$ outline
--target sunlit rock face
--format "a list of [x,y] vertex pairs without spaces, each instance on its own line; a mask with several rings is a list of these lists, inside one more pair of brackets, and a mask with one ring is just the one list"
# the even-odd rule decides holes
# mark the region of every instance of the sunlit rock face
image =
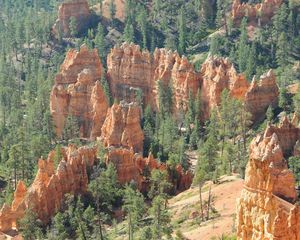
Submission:
[[102,65],[97,50],[89,50],[84,44],[79,51],[73,49],[69,50],[58,74],[55,79],[55,85],[53,86],[50,98],[50,107],[56,129],[56,132],[58,136],[62,135],[68,114],[69,115],[73,116],[77,121],[81,137],[94,138],[101,135],[101,128],[106,116],[106,113],[109,105],[100,82],[102,71]]
[[246,171],[245,185],[240,198],[237,203],[237,233],[238,239],[291,239],[295,240],[300,239],[300,207],[296,204],[297,196],[295,188],[295,179],[293,174],[288,168],[284,155],[290,155],[293,151],[297,142],[300,138],[299,131],[300,129],[296,127],[286,118],[278,127],[274,126],[268,126],[264,135],[257,136],[252,142],[250,146],[250,156]]
[[158,105],[158,81],[161,81],[162,86],[172,86],[174,103],[174,113],[186,109],[190,91],[195,97],[200,86],[200,76],[194,69],[193,65],[188,61],[186,57],[181,57],[175,52],[169,51],[165,49],[156,49],[154,53],[152,54],[147,51],[141,51],[138,45],[124,43],[121,47],[114,47],[108,56],[107,62],[108,70],[108,78],[113,96],[120,100],[126,100],[128,103],[134,100],[140,92],[144,101],[144,106],[150,105],[153,109],[157,109]]
[[122,102],[119,104],[115,104],[109,109],[104,123],[102,127],[102,132],[101,139],[106,147],[112,147],[110,146],[119,147],[132,148],[134,152],[139,153],[143,152],[143,146],[144,134],[141,127],[141,107],[134,103],[129,104]]
[[283,2],[283,0],[264,0],[260,3],[256,4],[243,3],[242,4],[240,0],[235,0],[233,1],[232,10],[232,14],[233,22],[237,25],[239,25],[244,17],[246,17],[250,23],[250,24],[257,25],[261,25],[269,23],[279,7],[280,7]]
[[96,148],[89,148],[85,147],[77,148],[71,145],[67,148],[62,148],[62,158],[56,170],[54,169],[55,151],[49,153],[47,160],[39,160],[38,165],[38,171],[34,181],[31,186],[27,189],[22,181],[18,183],[18,185],[14,195],[14,200],[11,206],[4,205],[0,212],[0,231],[5,232],[17,227],[17,221],[21,219],[24,216],[26,209],[31,209],[36,213],[38,218],[45,224],[49,222],[50,220],[60,208],[64,198],[64,195],[68,193],[73,194],[83,193],[87,191],[88,178],[86,170],[88,166],[90,167],[94,165],[96,158]]
[[255,122],[261,120],[265,117],[265,112],[270,105],[275,106],[278,104],[279,89],[276,83],[276,78],[272,70],[261,76],[259,80],[254,79],[250,85],[244,75],[237,72],[234,66],[229,59],[221,58],[222,57],[209,56],[202,66],[201,71],[202,81],[201,92],[202,116],[204,120],[208,119],[212,109],[221,104],[221,95],[224,90],[227,89],[232,97],[240,100],[244,102],[245,108],[251,115],[252,121]]
[[248,112],[252,114],[252,118],[253,122],[259,121],[264,119],[266,111],[269,106],[276,107],[278,103],[279,93],[279,89],[276,83],[276,79],[275,75],[272,70],[271,70],[259,77],[259,80],[253,79],[245,95],[245,107]]
[[88,24],[91,14],[87,0],[69,0],[71,1],[66,1],[62,3],[59,7],[58,12],[58,17],[52,29],[53,33],[57,36],[60,34],[64,37],[70,37],[71,33],[70,26],[70,21],[73,16],[76,21],[77,25],[77,32],[81,32],[84,28],[85,29]]

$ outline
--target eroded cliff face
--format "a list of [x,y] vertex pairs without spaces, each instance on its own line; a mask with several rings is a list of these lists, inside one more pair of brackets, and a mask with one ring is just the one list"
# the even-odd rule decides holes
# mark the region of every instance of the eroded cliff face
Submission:
[[130,149],[132,148],[134,152],[139,153],[143,152],[143,145],[144,135],[143,131],[141,127],[141,108],[138,104],[132,103],[128,104],[124,102],[119,103],[121,104],[115,104],[109,109],[104,123],[102,128],[101,140],[107,148],[112,146],[117,147],[122,147]]
[[285,119],[279,127],[269,126],[263,136],[257,136],[252,142],[250,146],[250,158],[246,170],[245,185],[240,198],[237,203],[237,238],[245,240],[250,239],[254,240],[259,239],[279,239],[286,240],[290,239],[295,240],[300,239],[300,207],[295,202],[297,196],[295,188],[295,179],[291,171],[288,169],[286,160],[284,158],[284,152],[292,152],[296,143],[296,137],[299,141],[299,136],[295,137],[294,129],[298,129]]
[[96,148],[89,148],[85,147],[79,148],[71,145],[67,148],[62,148],[62,158],[56,170],[54,168],[55,151],[50,152],[47,160],[39,160],[38,165],[38,171],[35,179],[32,185],[27,190],[23,182],[19,182],[14,195],[14,200],[11,206],[4,205],[0,212],[0,231],[5,232],[13,228],[17,227],[17,221],[23,217],[26,209],[32,209],[43,223],[48,223],[51,218],[60,208],[65,194],[67,193],[76,194],[83,193],[87,191],[88,178],[86,170],[87,166],[93,166],[96,159]]
[[239,99],[243,101],[245,99],[245,95],[248,89],[249,85],[246,79],[243,74],[238,74],[230,60],[228,59],[211,56],[209,56],[202,66],[201,71],[201,75],[203,79],[202,83],[201,92],[201,98],[202,110],[204,119],[208,119],[210,115],[212,109],[219,105],[221,101],[221,95],[223,90],[227,89],[232,97]]
[[243,18],[246,17],[250,23],[250,24],[259,25],[265,24],[269,22],[275,14],[277,9],[280,7],[283,2],[283,0],[263,0],[262,3],[254,4],[243,3],[242,4],[240,0],[234,0],[232,7],[232,14],[233,22],[236,24],[240,24]]
[[245,105],[246,110],[252,115],[252,121],[255,122],[261,120],[265,117],[265,112],[270,105],[275,106],[277,105],[279,93],[279,89],[276,83],[276,78],[272,70],[260,77],[258,82],[255,78],[250,85],[243,74],[238,74],[230,60],[224,58],[209,56],[202,66],[201,72],[202,80],[201,92],[202,116],[204,120],[208,119],[212,109],[219,105],[221,102],[221,95],[224,89],[227,89],[231,97],[241,100]]
[[77,32],[81,32],[86,26],[88,24],[91,13],[89,9],[88,1],[86,0],[73,0],[69,1],[66,1],[62,3],[59,7],[58,12],[58,17],[52,29],[53,29],[53,33],[56,35],[62,34],[63,37],[69,37],[71,34],[70,25],[70,21],[71,17],[74,17],[76,21],[77,25]]
[[90,137],[94,138],[101,135],[101,128],[105,118],[107,110],[109,106],[107,100],[100,82],[102,71],[102,65],[97,50],[89,50],[84,44],[79,51],[72,49],[67,53],[65,60],[61,67],[60,73],[56,77],[54,86],[53,86],[50,98],[50,107],[56,129],[56,132],[58,136],[62,135],[66,120],[69,115],[73,116],[78,122],[81,137]]
[[269,106],[276,107],[278,103],[279,89],[276,83],[276,78],[272,70],[271,70],[266,73],[262,75],[258,81],[254,78],[252,81],[250,86],[247,91],[245,95],[245,107],[248,112],[252,114],[252,119],[254,122],[259,121],[264,119],[266,111]]
[[161,81],[163,86],[168,86],[172,83],[174,99],[174,113],[186,108],[190,90],[195,97],[200,86],[200,76],[194,69],[192,64],[184,57],[181,58],[177,53],[163,49],[156,49],[153,55],[146,51],[141,51],[138,45],[124,43],[121,47],[114,47],[108,56],[107,62],[108,70],[108,77],[113,97],[122,100],[130,102],[137,98],[141,92],[145,106],[150,105],[153,109],[158,109],[158,81]]

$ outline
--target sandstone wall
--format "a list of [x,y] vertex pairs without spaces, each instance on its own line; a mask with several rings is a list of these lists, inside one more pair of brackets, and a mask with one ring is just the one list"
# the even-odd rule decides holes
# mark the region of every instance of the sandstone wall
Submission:
[[71,1],[66,1],[62,3],[59,7],[58,12],[58,17],[53,27],[53,31],[55,35],[58,35],[60,31],[64,37],[70,37],[71,32],[70,29],[70,20],[72,16],[76,19],[77,27],[77,31],[79,32],[86,28],[87,23],[88,24],[91,13],[90,12],[88,2],[87,0],[69,0]]
[[[250,146],[250,156],[246,171],[245,185],[240,198],[237,203],[237,238],[245,240],[250,239],[254,240],[259,239],[277,239],[286,240],[290,239],[295,240],[300,239],[300,207],[295,202],[297,198],[295,187],[295,179],[291,171],[288,169],[286,160],[284,158],[284,151],[290,151],[294,148],[295,142],[293,132],[296,128],[286,119],[279,127],[269,126],[264,135],[257,136],[252,142]],[[288,139],[288,143],[284,142]]]
[[102,71],[102,65],[97,50],[90,50],[84,45],[80,48],[80,52],[74,49],[69,50],[61,67],[60,73],[57,74],[50,98],[50,107],[56,129],[56,132],[58,136],[62,135],[66,119],[68,115],[74,116],[78,122],[80,130],[80,137],[90,137],[94,138],[100,135],[102,125],[105,119],[106,113],[109,106],[100,82]]
[[112,93],[115,98],[129,102],[135,98],[139,91],[141,91],[143,96],[145,106],[149,105],[156,110],[158,106],[158,92],[157,94],[158,81],[160,80],[164,86],[168,86],[172,82],[174,97],[175,112],[186,108],[190,90],[195,96],[200,86],[200,77],[199,75],[185,57],[181,57],[176,53],[162,49],[156,49],[153,55],[146,51],[141,51],[138,45],[124,43],[121,47],[114,47],[108,56],[107,62],[108,70],[108,77]]

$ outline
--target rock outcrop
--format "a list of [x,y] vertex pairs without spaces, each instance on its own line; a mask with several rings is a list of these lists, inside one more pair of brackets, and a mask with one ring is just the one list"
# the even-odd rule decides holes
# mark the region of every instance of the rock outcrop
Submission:
[[[292,173],[287,166],[287,162],[284,157],[284,153],[291,153],[294,148],[296,141],[300,139],[298,133],[300,131],[285,118],[283,122],[279,127],[269,126],[263,136],[259,135],[252,142],[250,146],[250,158],[246,170],[245,186],[237,205],[237,238],[245,240],[249,239],[253,240],[260,239],[277,239],[286,240],[291,239],[295,240],[300,239],[300,207],[295,202],[297,198],[295,187],[295,179]],[[297,134],[293,132],[296,130]]]
[[19,182],[14,196],[14,200],[11,206],[4,205],[0,212],[0,231],[5,232],[13,228],[17,227],[17,221],[23,217],[26,209],[32,209],[43,223],[48,223],[51,218],[60,208],[65,194],[69,193],[74,194],[83,193],[87,191],[88,178],[86,170],[87,166],[93,166],[96,159],[96,149],[84,147],[78,149],[74,146],[71,145],[67,148],[62,148],[62,158],[55,173],[54,167],[55,151],[52,151],[49,155],[47,160],[39,160],[38,165],[38,171],[35,179],[32,185],[27,190],[23,182]]
[[277,85],[275,76],[272,70],[261,76],[257,83],[255,77],[250,85],[243,74],[238,74],[233,65],[228,59],[221,58],[219,57],[209,56],[202,66],[201,72],[202,80],[201,92],[202,116],[204,120],[209,118],[211,110],[220,104],[221,100],[221,94],[224,89],[228,90],[231,96],[244,102],[246,110],[251,113],[253,122],[259,121],[265,117],[265,112],[270,105],[274,106],[278,103],[279,89]]
[[263,0],[262,3],[254,4],[243,3],[242,4],[240,0],[234,0],[232,7],[232,15],[233,21],[236,25],[240,24],[243,18],[246,17],[250,23],[256,25],[260,25],[268,23],[272,18],[276,12],[276,11],[280,6],[283,2],[283,0]]
[[202,80],[201,95],[201,100],[203,116],[204,119],[208,119],[210,115],[211,110],[220,104],[221,100],[221,95],[224,89],[227,89],[232,97],[239,99],[244,101],[246,92],[248,91],[249,84],[243,74],[238,74],[230,60],[226,58],[227,59],[211,56],[209,56],[202,66],[201,71]]
[[194,70],[193,65],[189,63],[185,57],[181,57],[176,53],[162,49],[156,49],[153,55],[146,51],[141,51],[138,45],[124,43],[121,47],[114,47],[108,56],[107,62],[108,70],[108,77],[113,97],[122,100],[129,102],[141,95],[144,101],[144,106],[149,105],[156,110],[158,106],[158,81],[160,80],[165,87],[172,84],[174,97],[175,112],[177,112],[181,109],[185,109],[188,99],[190,90],[195,96],[200,86],[200,75]]
[[79,51],[72,49],[67,53],[64,63],[62,64],[60,73],[56,75],[55,84],[52,89],[50,100],[50,107],[56,129],[56,132],[58,136],[62,135],[66,120],[69,115],[73,116],[78,122],[81,137],[90,137],[94,138],[101,135],[101,128],[105,118],[109,105],[100,82],[102,71],[102,65],[97,50],[89,50],[84,44]]
[[134,152],[139,153],[143,151],[143,145],[144,135],[143,131],[141,127],[141,111],[140,106],[134,103],[129,104],[122,102],[119,104],[115,104],[108,110],[106,118],[102,128],[101,140],[107,148],[112,146],[117,147],[122,147],[130,149],[132,148]]
[[55,23],[52,29],[53,29],[53,33],[57,36],[58,34],[62,34],[63,37],[69,37],[71,34],[70,25],[70,21],[72,17],[76,20],[77,28],[77,32],[81,32],[84,28],[85,29],[89,21],[91,14],[87,0],[69,0],[71,1],[66,1],[62,3],[59,7],[58,14],[58,18]]
[[[107,159],[107,163],[112,162],[116,167],[118,179],[121,184],[125,184],[134,181],[141,192],[145,193],[149,190],[150,182],[151,171],[156,169],[162,171],[168,171],[167,166],[158,162],[151,154],[147,158],[143,158],[141,154],[134,153],[133,149],[111,147],[108,154]],[[179,164],[176,169],[177,177],[176,179],[169,178],[170,182],[172,182],[175,191],[182,191],[188,189],[191,185],[193,177],[192,173],[189,171],[184,171]]]
[[254,77],[249,88],[246,93],[245,98],[245,104],[246,110],[252,114],[252,119],[254,122],[257,121],[262,120],[265,116],[266,111],[269,106],[275,107],[278,103],[279,89],[276,83],[276,78],[272,70],[271,70],[266,73],[262,75],[258,82]]

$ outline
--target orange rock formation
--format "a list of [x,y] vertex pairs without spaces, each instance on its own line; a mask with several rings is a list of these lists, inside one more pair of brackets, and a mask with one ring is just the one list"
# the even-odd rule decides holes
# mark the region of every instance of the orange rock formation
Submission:
[[175,112],[177,112],[181,109],[185,109],[188,99],[190,90],[195,96],[200,86],[200,75],[194,70],[193,65],[189,63],[185,57],[181,57],[176,53],[162,49],[156,49],[152,56],[148,51],[141,51],[138,45],[124,43],[121,47],[114,47],[108,56],[107,62],[108,70],[108,77],[113,97],[129,102],[133,101],[140,92],[144,100],[144,105],[149,105],[156,109],[158,105],[158,93],[157,95],[158,82],[160,79],[164,87],[170,85],[172,79],[172,83],[174,98]]
[[140,108],[136,103],[127,104],[122,102],[119,104],[114,104],[108,111],[107,116],[103,125],[102,130],[101,139],[106,147],[114,146],[115,147],[119,147],[132,148],[136,152],[143,152],[143,146],[144,134],[141,128],[141,113]]
[[265,24],[269,22],[274,15],[276,11],[280,6],[282,4],[283,0],[264,0],[260,3],[254,5],[246,3],[241,3],[240,0],[234,0],[232,7],[232,17],[235,24],[240,24],[240,23],[244,17],[247,17],[249,22],[254,25],[261,24]]
[[[150,184],[149,178],[152,170],[157,169],[162,171],[167,170],[167,166],[165,164],[161,164],[150,154],[148,158],[143,158],[141,154],[137,154],[131,149],[110,147],[107,158],[107,162],[112,162],[116,166],[118,179],[120,183],[124,184],[133,181],[136,183],[141,192],[147,192]],[[170,182],[172,182],[175,190],[182,191],[188,189],[191,185],[193,177],[190,171],[185,172],[181,166],[177,166],[176,170],[177,176],[176,180],[170,178]]]
[[50,103],[50,107],[56,129],[57,135],[60,136],[62,135],[66,119],[69,114],[73,116],[78,120],[81,137],[95,137],[100,136],[101,128],[105,118],[108,107],[108,102],[100,83],[102,71],[102,65],[97,50],[89,50],[84,44],[79,51],[72,49],[67,53],[64,63],[62,64],[60,73],[56,75],[55,84],[51,92]]
[[36,213],[38,217],[43,223],[47,223],[51,218],[59,209],[66,193],[76,194],[86,192],[87,188],[88,178],[86,170],[87,166],[93,166],[96,158],[96,149],[83,147],[78,149],[71,145],[67,148],[62,150],[63,159],[58,166],[56,172],[54,170],[55,151],[50,152],[47,160],[39,160],[38,167],[38,172],[32,185],[27,190],[23,182],[19,182],[14,196],[14,200],[11,207],[4,204],[0,212],[0,231],[5,232],[13,228],[17,227],[17,220],[21,219],[24,216],[25,210],[31,208]]
[[53,31],[55,35],[57,35],[61,32],[64,37],[69,37],[71,33],[70,30],[70,20],[72,16],[76,19],[77,27],[77,31],[79,32],[83,30],[86,26],[89,20],[91,14],[89,8],[88,1],[86,0],[72,0],[70,1],[66,1],[59,6],[58,14],[58,18],[55,23],[53,27]]
[[203,80],[201,91],[201,98],[202,110],[204,115],[204,119],[208,119],[210,115],[211,110],[220,104],[222,91],[225,89],[228,89],[231,96],[241,100],[244,100],[249,85],[244,75],[237,73],[232,63],[227,59],[211,56],[210,55],[203,64],[201,69],[201,73]]
[[258,82],[254,78],[251,84],[248,83],[244,75],[237,73],[232,63],[227,59],[211,56],[209,56],[202,66],[201,73],[202,78],[201,97],[202,110],[204,119],[208,119],[212,109],[220,104],[221,98],[221,94],[224,89],[228,89],[230,95],[235,98],[240,100],[245,103],[246,110],[252,114],[252,118],[253,122],[263,119],[266,111],[269,105],[275,106],[277,104],[279,93],[279,89],[276,83],[276,79],[272,70],[261,76]]
[[251,83],[251,84],[246,93],[245,98],[245,104],[246,110],[252,114],[252,120],[255,121],[262,120],[265,116],[266,110],[270,105],[274,107],[278,104],[279,89],[276,83],[276,78],[272,70],[271,70],[266,73],[262,75],[258,81],[254,78]]
[[295,188],[295,179],[291,171],[288,169],[284,154],[292,153],[297,140],[300,140],[299,129],[292,125],[286,117],[279,127],[269,126],[263,136],[259,135],[252,142],[250,146],[250,158],[246,170],[245,185],[240,198],[237,204],[237,238],[245,240],[250,239],[254,240],[259,239],[276,239],[287,240],[291,239],[295,240],[300,239],[300,207],[295,202],[297,196]]

